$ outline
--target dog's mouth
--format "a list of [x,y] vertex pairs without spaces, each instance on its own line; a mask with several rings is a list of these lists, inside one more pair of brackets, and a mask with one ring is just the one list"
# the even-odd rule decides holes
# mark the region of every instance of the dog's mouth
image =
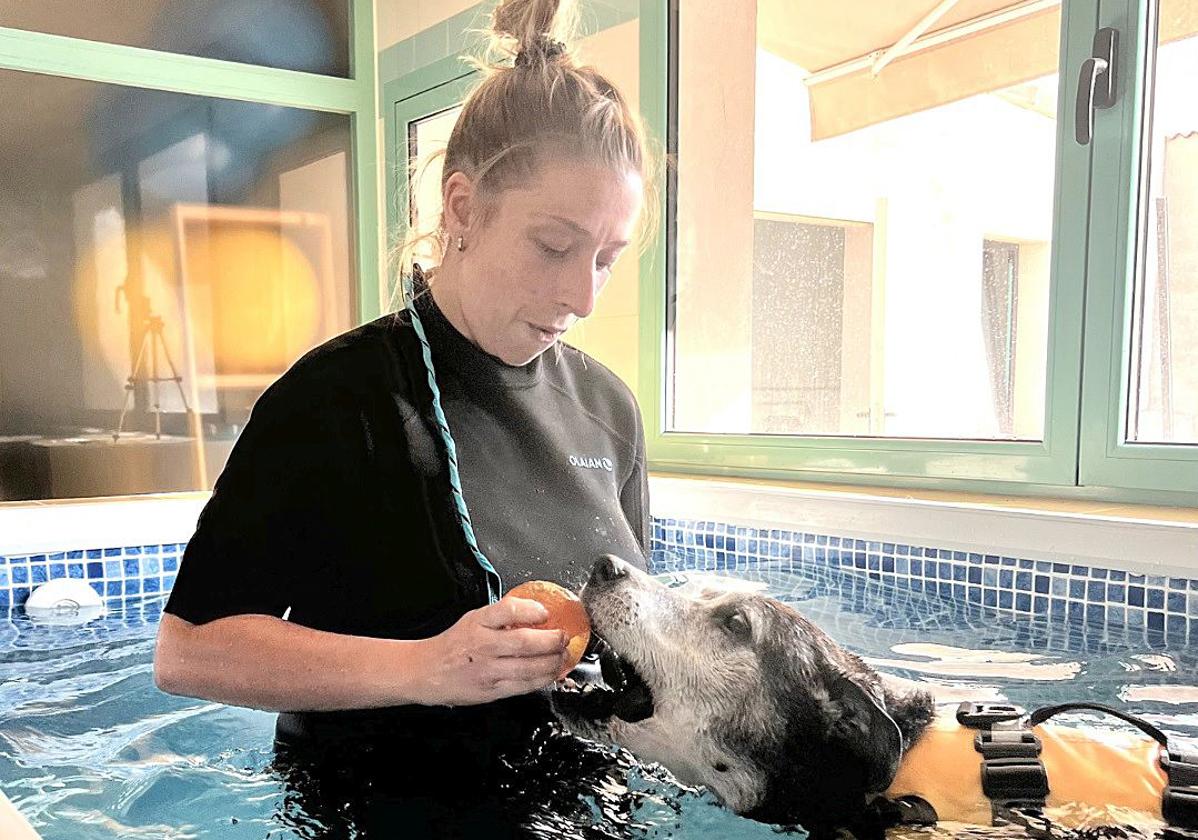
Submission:
[[652,692],[645,680],[628,659],[621,656],[602,638],[594,635],[588,653],[576,669],[554,686],[553,701],[559,712],[601,725],[614,717],[629,723],[635,723],[650,717],[654,711]]

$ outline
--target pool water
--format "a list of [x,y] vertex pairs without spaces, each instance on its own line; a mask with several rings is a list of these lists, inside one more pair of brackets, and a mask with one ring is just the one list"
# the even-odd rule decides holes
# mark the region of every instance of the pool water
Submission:
[[[152,683],[153,640],[163,601],[160,597],[128,602],[104,618],[77,628],[37,626],[18,611],[0,618],[0,788],[47,840],[110,840],[114,838],[314,838],[330,836],[319,822],[301,811],[272,766],[273,715],[164,695]],[[769,593],[791,603],[842,643],[888,673],[934,683],[941,694],[1005,699],[1030,707],[1081,699],[1123,707],[1142,715],[1169,733],[1198,737],[1198,649],[1101,627],[1012,619],[826,567],[799,570],[765,562],[728,574],[765,585]],[[538,833],[545,837],[714,838],[737,840],[778,837],[777,829],[740,818],[719,807],[707,793],[678,786],[661,769],[632,766],[627,777],[575,792],[585,807],[565,809],[572,816],[546,814]],[[1095,716],[1086,723],[1115,725]],[[682,583],[679,575],[665,575],[667,582]],[[970,834],[998,835],[997,828]],[[397,825],[393,837],[408,837]]]

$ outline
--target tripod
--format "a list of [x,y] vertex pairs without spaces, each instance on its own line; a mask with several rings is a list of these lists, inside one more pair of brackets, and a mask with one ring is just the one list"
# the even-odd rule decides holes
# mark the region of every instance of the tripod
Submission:
[[[130,402],[138,383],[146,383],[150,385],[152,393],[152,411],[155,416],[155,439],[161,439],[161,411],[159,395],[159,382],[175,382],[182,400],[185,413],[190,414],[190,410],[182,384],[182,378],[178,374],[163,337],[163,321],[160,315],[148,315],[145,321],[145,330],[132,371],[124,386],[126,393],[117,428],[112,435],[115,443],[122,433]],[[172,375],[168,377],[159,376],[159,348],[164,356]],[[150,357],[150,376],[144,376],[141,369],[148,349]]]

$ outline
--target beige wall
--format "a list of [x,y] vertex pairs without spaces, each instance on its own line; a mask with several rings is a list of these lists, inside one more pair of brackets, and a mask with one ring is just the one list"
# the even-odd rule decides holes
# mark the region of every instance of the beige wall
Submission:
[[477,0],[376,0],[376,43],[379,50],[383,50],[465,10],[476,5]]
[[754,5],[738,0],[714,0],[686,6],[686,25],[679,28],[680,72],[677,239],[677,287],[675,379],[687,385],[669,389],[674,393],[673,429],[749,432],[751,416],[751,386],[752,272],[754,208],[754,151],[756,19]]
[[[608,283],[598,300],[593,314],[572,329],[566,338],[569,343],[588,353],[615,372],[635,393],[638,383],[639,347],[639,256],[631,246],[616,263]],[[579,45],[581,59],[597,67],[620,89],[633,109],[639,108],[639,23],[633,20],[598,33],[583,40]]]

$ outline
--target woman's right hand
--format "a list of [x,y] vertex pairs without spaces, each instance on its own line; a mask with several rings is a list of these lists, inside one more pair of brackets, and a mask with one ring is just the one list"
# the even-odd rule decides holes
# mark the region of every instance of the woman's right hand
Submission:
[[548,618],[548,611],[537,601],[507,596],[495,603],[468,612],[450,628],[426,641],[429,658],[425,671],[427,695],[421,702],[431,705],[472,705],[539,690],[555,681],[566,662],[568,635],[560,629],[533,629]]

